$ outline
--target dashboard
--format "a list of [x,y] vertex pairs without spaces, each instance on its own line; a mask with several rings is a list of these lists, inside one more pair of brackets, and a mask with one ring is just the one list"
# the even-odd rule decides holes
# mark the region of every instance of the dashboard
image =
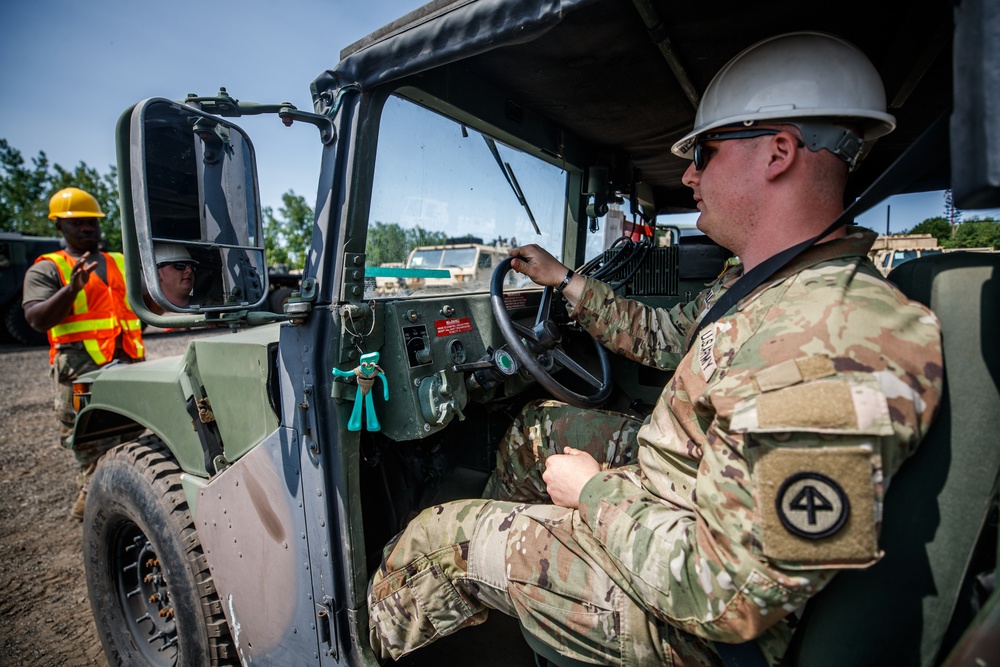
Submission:
[[[440,431],[455,419],[465,420],[464,409],[470,402],[485,403],[499,396],[512,396],[535,384],[533,378],[521,369],[505,347],[504,338],[495,324],[488,293],[471,293],[373,302],[374,326],[367,319],[357,323],[358,328],[372,327],[371,335],[365,338],[368,348],[379,350],[379,365],[383,371],[389,388],[389,401],[384,401],[381,387],[375,387],[372,392],[383,435],[397,441],[421,439]],[[504,292],[504,298],[512,318],[517,321],[533,324],[541,297],[541,289]],[[356,390],[349,380],[334,382],[334,398],[352,400]],[[356,323],[345,318],[345,328],[350,335]],[[358,350],[351,355],[357,357],[363,350]]]

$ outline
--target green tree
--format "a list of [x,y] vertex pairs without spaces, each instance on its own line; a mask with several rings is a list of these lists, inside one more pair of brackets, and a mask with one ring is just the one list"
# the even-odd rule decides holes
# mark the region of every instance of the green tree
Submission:
[[405,230],[396,223],[384,223],[377,221],[369,226],[366,243],[366,264],[370,266],[379,266],[386,263],[395,262],[405,262],[409,251]]
[[416,247],[434,245],[441,245],[447,242],[447,234],[443,232],[431,232],[418,226],[405,229],[396,223],[384,223],[377,221],[369,226],[366,244],[366,265],[371,266],[378,266],[392,262],[405,262],[411,250]]
[[408,245],[407,254],[415,247],[434,245],[441,245],[447,243],[448,235],[443,232],[433,232],[425,230],[417,226],[406,231]]
[[290,190],[282,195],[282,204],[276,215],[271,207],[263,207],[265,247],[269,263],[287,265],[289,269],[302,269],[305,265],[306,254],[311,243],[314,220],[313,209],[308,205],[303,197]]
[[981,248],[990,247],[995,249],[1000,246],[1000,223],[990,219],[984,219],[972,218],[957,226],[951,243],[948,247],[961,248]]
[[270,265],[288,265],[288,253],[281,233],[282,223],[276,218],[272,207],[268,206],[262,206],[262,212],[264,231],[264,241],[267,260]]
[[944,213],[944,218],[948,221],[950,226],[954,227],[962,222],[963,211],[954,204],[953,192],[950,188],[944,191],[945,208]]
[[929,234],[935,238],[940,245],[950,240],[952,231],[949,223],[944,217],[934,217],[923,220],[906,233],[911,234]]
[[0,231],[30,233],[42,235],[53,235],[53,228],[47,218],[47,199],[49,175],[49,164],[45,153],[41,151],[33,161],[33,166],[28,167],[20,151],[10,146],[6,139],[0,138],[0,197]]
[[106,216],[101,222],[102,231],[109,250],[121,251],[121,230],[116,168],[112,166],[109,173],[103,174],[81,162],[72,170],[68,170],[57,164],[51,165],[43,150],[32,161],[32,166],[27,165],[20,151],[10,146],[7,140],[0,138],[0,231],[17,232],[48,236],[56,235],[53,223],[48,220],[48,204],[52,195],[60,189],[71,186],[81,188],[95,197]]

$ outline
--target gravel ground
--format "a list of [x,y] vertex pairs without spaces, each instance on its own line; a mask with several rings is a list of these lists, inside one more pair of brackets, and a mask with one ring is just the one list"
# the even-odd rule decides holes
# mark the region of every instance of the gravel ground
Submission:
[[[48,348],[0,346],[0,473],[0,665],[7,667],[37,667],[106,664],[95,630],[85,584],[82,559],[81,524],[68,518],[68,511],[75,497],[75,461],[71,452],[57,445],[57,423],[53,410],[54,388],[48,373]],[[180,354],[194,336],[212,335],[216,332],[166,332],[149,328],[145,337],[148,358],[153,359]]]

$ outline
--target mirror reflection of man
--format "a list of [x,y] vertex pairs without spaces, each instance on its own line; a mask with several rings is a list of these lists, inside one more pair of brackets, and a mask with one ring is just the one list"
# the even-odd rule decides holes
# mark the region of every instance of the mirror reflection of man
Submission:
[[190,303],[194,282],[195,272],[198,264],[183,245],[164,243],[157,245],[154,252],[156,261],[158,279],[162,293],[169,302],[178,307],[187,307]]
[[[55,405],[60,423],[60,445],[71,434],[75,419],[72,385],[79,375],[98,369],[114,360],[129,362],[143,360],[144,350],[140,322],[128,303],[125,284],[123,254],[100,251],[101,233],[99,219],[104,216],[96,199],[81,189],[70,187],[59,191],[51,198],[49,216],[65,240],[65,249],[39,256],[25,274],[23,286],[23,307],[26,320],[35,330],[47,332],[50,343],[50,364],[58,385],[58,396]],[[70,513],[71,517],[82,521],[89,479],[100,456],[119,442],[116,437],[79,444],[73,449],[81,469],[77,478],[79,493]]]

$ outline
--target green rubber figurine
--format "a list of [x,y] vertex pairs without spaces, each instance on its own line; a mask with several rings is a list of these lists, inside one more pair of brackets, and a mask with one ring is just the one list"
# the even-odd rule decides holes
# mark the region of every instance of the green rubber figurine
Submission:
[[357,389],[354,407],[348,423],[348,431],[361,431],[362,402],[365,403],[367,431],[379,431],[381,427],[374,409],[373,400],[371,393],[376,378],[381,378],[384,389],[384,400],[389,401],[389,392],[386,378],[383,371],[378,365],[379,352],[372,352],[360,356],[360,365],[351,371],[346,371],[336,368],[332,369],[333,374],[338,377],[355,377],[357,381]]

